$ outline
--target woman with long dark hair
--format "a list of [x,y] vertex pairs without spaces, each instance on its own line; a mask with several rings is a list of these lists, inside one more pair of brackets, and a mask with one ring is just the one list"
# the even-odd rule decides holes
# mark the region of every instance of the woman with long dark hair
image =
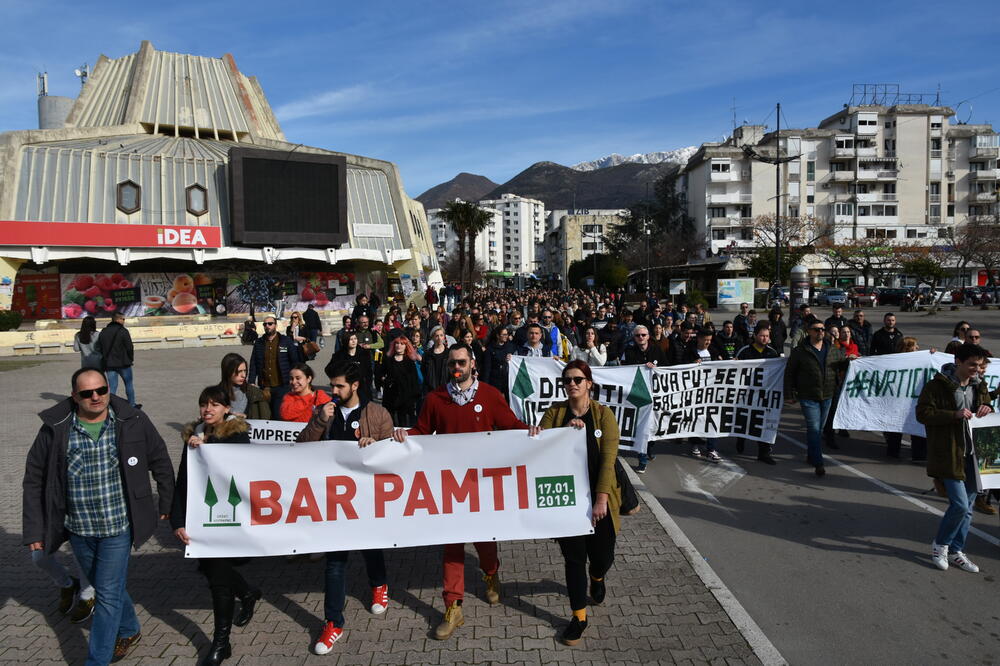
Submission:
[[262,389],[247,383],[247,361],[238,353],[228,353],[223,358],[221,364],[221,378],[220,385],[226,392],[230,399],[231,411],[233,415],[248,419],[266,420],[271,418],[271,411],[269,403],[265,398]]
[[304,363],[296,363],[289,372],[289,392],[284,395],[280,407],[280,418],[284,421],[308,422],[315,412],[317,408],[331,401],[331,397],[323,391],[314,389],[312,385],[314,373],[311,367]]
[[[187,463],[188,449],[215,443],[250,443],[249,427],[244,419],[232,415],[229,395],[221,385],[206,387],[198,398],[200,419],[185,426],[182,436],[183,448],[169,520],[176,536],[185,545],[191,544],[186,529],[187,487]],[[211,593],[214,618],[214,635],[208,654],[199,662],[204,666],[219,665],[232,654],[230,639],[231,629],[234,624],[240,627],[247,625],[253,617],[256,603],[261,597],[260,591],[250,586],[235,567],[245,563],[248,558],[201,558],[198,567],[207,579]],[[237,598],[240,602],[239,612],[235,611]]]
[[80,353],[81,359],[81,367],[90,368],[101,369],[102,363],[102,356],[100,351],[96,349],[97,335],[96,319],[89,315],[84,317],[81,323],[80,329],[74,336],[73,348]]
[[342,346],[331,358],[326,367],[327,372],[339,361],[346,361],[358,364],[362,379],[359,391],[363,401],[369,401],[372,397],[372,391],[374,370],[371,351],[360,346],[358,334],[356,330],[351,329],[344,332]]
[[593,380],[591,368],[582,360],[573,360],[563,368],[562,377],[568,399],[551,405],[543,415],[540,425],[543,429],[568,426],[586,430],[588,469],[591,493],[594,503],[592,510],[592,522],[594,529],[593,534],[559,538],[558,542],[564,558],[567,587],[573,618],[560,639],[567,645],[575,645],[580,641],[587,626],[588,559],[590,598],[595,605],[602,604],[606,593],[605,577],[613,562],[616,536],[619,529],[621,494],[615,471],[615,466],[620,436],[617,422],[611,409],[591,399]]

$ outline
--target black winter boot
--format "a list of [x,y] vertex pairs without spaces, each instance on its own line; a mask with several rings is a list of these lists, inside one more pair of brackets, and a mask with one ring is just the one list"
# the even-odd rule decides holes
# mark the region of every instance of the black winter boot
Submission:
[[770,465],[776,465],[776,460],[771,456],[772,445],[761,442],[759,445],[757,459],[760,461]]
[[214,617],[214,635],[209,651],[201,661],[199,666],[217,666],[232,655],[230,640],[230,635],[235,609],[235,598],[229,588],[212,588],[212,593]]
[[240,609],[233,622],[234,626],[242,627],[247,625],[253,617],[256,603],[261,599],[261,591],[258,589],[251,588],[244,594],[239,595],[240,605]]

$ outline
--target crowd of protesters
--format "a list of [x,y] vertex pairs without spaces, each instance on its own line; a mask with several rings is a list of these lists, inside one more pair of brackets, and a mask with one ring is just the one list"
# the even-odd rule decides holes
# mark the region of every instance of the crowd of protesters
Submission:
[[[626,307],[623,292],[478,290],[465,294],[450,285],[440,295],[428,289],[425,307],[390,307],[383,317],[364,295],[336,334],[325,371],[329,388],[321,387],[307,361],[315,356],[319,317],[295,315],[282,335],[276,316],[264,317],[264,335],[244,336],[253,347],[248,359],[231,352],[222,359],[220,381],[204,388],[198,398],[199,419],[183,428],[180,469],[175,479],[165,445],[129,389],[126,401],[114,395],[113,375],[131,382],[132,354],[117,346],[128,332],[111,326],[99,335],[86,320],[77,341],[83,367],[71,377],[71,397],[42,413],[43,425],[29,455],[24,482],[24,538],[34,561],[60,588],[59,609],[76,623],[94,615],[87,663],[107,663],[124,659],[141,639],[140,625],[125,587],[129,553],[151,535],[158,519],[169,519],[178,540],[186,544],[186,462],[189,449],[217,442],[249,444],[247,418],[305,422],[298,441],[342,442],[362,448],[387,438],[494,430],[526,430],[531,436],[546,428],[568,426],[586,431],[593,528],[591,535],[559,539],[572,617],[562,634],[564,644],[578,644],[587,628],[587,604],[604,601],[623,508],[623,486],[615,471],[620,431],[612,411],[592,397],[592,367],[622,365],[653,367],[786,357],[785,397],[800,404],[806,425],[808,460],[819,477],[825,474],[822,446],[838,449],[832,418],[847,365],[856,358],[918,350],[917,338],[903,335],[890,312],[876,331],[860,309],[848,321],[839,305],[823,320],[804,305],[787,325],[779,308],[762,317],[745,302],[737,315],[716,325],[702,303],[688,303],[684,293],[661,298],[651,293]],[[921,391],[915,417],[927,427],[927,438],[912,437],[911,458],[923,464],[949,505],[931,547],[934,566],[979,571],[963,551],[974,506],[995,513],[977,482],[975,450],[963,421],[988,414],[995,397],[980,380],[990,359],[977,329],[962,321],[944,351],[955,358]],[[215,631],[204,664],[219,664],[232,656],[231,628],[249,624],[262,593],[236,570],[246,558],[209,558],[198,561],[211,594]],[[535,427],[520,421],[508,406],[508,366],[513,356],[561,359],[566,399],[551,405]],[[312,650],[327,655],[343,634],[348,551],[326,553],[324,623]],[[445,613],[433,636],[444,641],[464,624],[465,544],[445,545],[442,566]],[[390,604],[385,559],[381,550],[362,551],[372,595],[370,612],[382,614]],[[496,542],[475,543],[489,604],[499,603],[501,593]],[[81,574],[74,578],[51,557],[65,539],[71,543]],[[713,439],[690,439],[690,454],[714,462],[721,460]],[[900,457],[902,434],[886,432],[887,456]],[[769,444],[758,443],[757,459],[775,465]],[[148,491],[150,473],[157,483],[159,503],[155,507]],[[652,455],[640,455],[636,471],[644,473]]]

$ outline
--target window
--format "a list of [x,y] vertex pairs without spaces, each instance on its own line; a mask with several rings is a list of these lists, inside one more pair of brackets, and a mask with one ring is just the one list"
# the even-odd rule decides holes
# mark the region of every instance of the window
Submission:
[[885,183],[883,186],[883,192],[887,194],[896,194],[896,183]]
[[806,181],[814,181],[815,179],[816,164],[815,161],[807,161],[806,166],[807,166],[806,173]]
[[752,206],[745,205],[740,207],[740,218],[752,218]]
[[946,209],[947,211],[947,217],[954,217],[955,215],[955,205],[953,204],[949,204]]
[[871,212],[871,207],[866,205],[864,206],[858,206],[858,213],[857,213],[859,217],[865,217],[870,216]]
[[207,189],[197,183],[186,188],[186,206],[187,212],[195,216],[201,216],[207,212]]
[[806,201],[809,205],[815,203],[815,185],[807,185]]
[[712,236],[713,240],[726,240],[727,235],[727,231],[724,229],[716,229],[712,231]]
[[731,165],[729,162],[712,162],[711,169],[713,173],[729,173]]
[[849,203],[836,203],[834,207],[835,209],[835,215],[842,216],[848,216],[853,215],[853,204]]
[[933,204],[929,206],[929,216],[934,217],[940,217],[941,213],[941,208],[939,204]]
[[130,180],[117,184],[116,202],[116,206],[122,213],[131,214],[137,212],[141,206],[141,187],[136,183]]
[[708,218],[721,218],[726,217],[726,211],[725,207],[708,207]]
[[799,217],[799,206],[795,205],[790,205],[788,208],[788,217]]
[[892,122],[890,121],[885,121],[884,126],[886,129],[890,129],[892,126]]
[[[929,185],[929,192],[931,195],[940,196],[941,192],[941,186],[940,182],[931,182]],[[885,186],[888,187],[888,184]],[[895,185],[892,186],[895,188]]]
[[896,238],[897,236],[897,230],[893,229],[889,229],[891,230],[886,230],[885,235],[886,238]]
[[884,149],[891,152],[896,150],[896,139],[884,139]]
[[835,141],[835,147],[839,149],[849,149],[854,147],[854,141],[853,137],[837,137]]
[[850,170],[848,167],[848,165],[842,162],[830,162],[831,171],[835,172],[846,171]]
[[740,239],[746,241],[753,240],[753,230],[748,228],[742,228],[740,231]]

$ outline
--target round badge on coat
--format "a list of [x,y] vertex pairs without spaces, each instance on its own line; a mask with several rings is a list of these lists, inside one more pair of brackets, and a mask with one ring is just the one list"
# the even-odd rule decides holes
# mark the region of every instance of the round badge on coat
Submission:
[[351,428],[355,429],[359,428],[359,424],[360,425],[358,421],[355,421],[351,423]]
[[132,456],[134,457],[130,457],[127,461],[128,466],[135,466],[139,463],[137,457]]
[[596,429],[594,432],[594,434],[595,438],[599,438],[602,436],[602,432],[600,429]]
[[476,404],[474,407],[474,411],[477,413],[481,413],[483,410],[483,406],[480,404]]

